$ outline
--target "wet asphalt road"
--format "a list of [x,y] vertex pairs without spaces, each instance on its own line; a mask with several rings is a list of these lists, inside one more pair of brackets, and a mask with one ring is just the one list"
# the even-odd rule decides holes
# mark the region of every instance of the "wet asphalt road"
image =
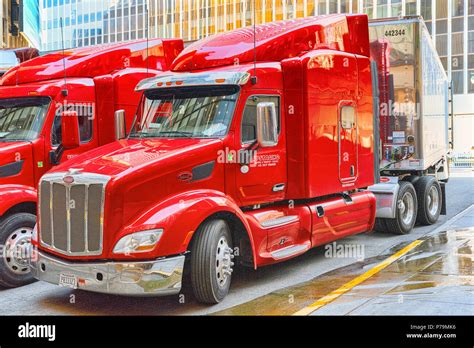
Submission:
[[[206,306],[196,303],[188,288],[181,295],[158,298],[133,298],[92,293],[58,287],[50,284],[39,282],[15,289],[0,289],[0,314],[8,315],[199,315],[216,313],[221,314],[288,314],[299,305],[303,306],[333,290],[335,285],[344,283],[357,276],[357,269],[363,269],[358,255],[354,258],[326,257],[324,247],[318,247],[295,259],[254,271],[250,269],[243,269],[234,273],[233,282],[230,293],[222,303],[214,306]],[[465,211],[469,207],[474,204],[474,178],[472,170],[454,174],[447,187],[447,201],[448,215],[441,217],[437,224],[431,226],[417,227],[410,235],[400,236],[377,232],[349,237],[337,242],[346,245],[357,245],[362,249],[366,266],[375,260],[380,260],[393,253],[396,248],[431,233],[459,227],[474,226],[474,209]],[[382,293],[374,289],[381,289],[371,283],[373,287],[364,290],[363,295],[351,302],[345,295],[313,314],[388,314],[397,310],[398,306],[387,306],[374,312],[368,303]],[[264,305],[256,305],[267,296],[275,295],[280,295],[282,303],[291,303],[290,310],[284,310],[282,306],[272,306],[272,313],[266,312]],[[448,246],[440,244],[447,254],[458,252],[458,245],[450,244]],[[472,268],[465,268],[459,276],[469,277],[472,284]],[[309,282],[313,285],[298,293],[293,290]],[[460,296],[454,293],[446,293],[442,296]],[[332,279],[327,280],[328,273],[332,271]],[[400,293],[395,292],[394,295],[398,302]],[[463,211],[465,215],[452,218]],[[472,262],[472,254],[466,256],[465,263],[468,257]],[[393,283],[387,278],[384,283]],[[385,290],[390,292],[395,286]],[[465,233],[473,234],[472,230]],[[411,268],[412,272],[419,272]],[[472,298],[472,287],[470,293]],[[356,308],[361,312],[357,313]]]

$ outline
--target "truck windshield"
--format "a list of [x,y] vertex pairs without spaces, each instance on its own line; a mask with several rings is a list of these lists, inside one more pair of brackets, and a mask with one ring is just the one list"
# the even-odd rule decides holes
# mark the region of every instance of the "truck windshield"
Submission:
[[199,138],[219,138],[225,136],[228,130],[233,114],[240,87],[232,84],[232,86],[214,86],[184,87],[150,90],[145,92],[140,105],[135,123],[131,130],[130,137],[151,137],[176,138],[180,137]]
[[0,141],[30,141],[35,139],[39,136],[50,102],[50,98],[46,97],[30,97],[26,98],[16,98],[0,99]]

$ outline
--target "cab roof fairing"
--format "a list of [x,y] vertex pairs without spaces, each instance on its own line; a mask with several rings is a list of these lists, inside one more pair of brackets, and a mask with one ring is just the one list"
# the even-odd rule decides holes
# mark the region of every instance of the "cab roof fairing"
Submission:
[[186,72],[225,66],[238,65],[255,61],[259,62],[266,61],[280,62],[286,59],[296,57],[305,52],[321,49],[330,49],[370,57],[368,26],[368,17],[364,14],[331,14],[333,15],[317,16],[280,21],[257,25],[254,32],[253,27],[246,27],[214,35],[195,42],[185,48],[176,58],[173,62],[170,70],[176,72]]

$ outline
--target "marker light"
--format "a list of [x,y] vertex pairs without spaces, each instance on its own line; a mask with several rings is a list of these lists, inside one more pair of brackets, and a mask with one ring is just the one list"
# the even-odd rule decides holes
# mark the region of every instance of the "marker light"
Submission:
[[150,230],[133,233],[125,236],[120,239],[116,244],[113,250],[113,253],[118,254],[125,254],[147,252],[153,250],[153,249],[161,238],[164,229],[153,229],[155,230]]
[[218,78],[220,79],[215,79],[215,82],[218,83],[224,83],[225,81],[225,79],[223,78]]

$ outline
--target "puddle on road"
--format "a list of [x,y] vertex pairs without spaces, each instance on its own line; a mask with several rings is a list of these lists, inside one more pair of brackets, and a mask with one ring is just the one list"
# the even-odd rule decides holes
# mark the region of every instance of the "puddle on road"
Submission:
[[[422,238],[424,242],[378,273],[340,297],[335,302],[345,302],[357,299],[362,303],[367,302],[379,296],[383,297],[388,295],[403,296],[431,296],[439,291],[444,291],[448,288],[451,297],[457,297],[451,293],[456,289],[457,293],[466,291],[471,293],[474,285],[473,267],[474,243],[474,229],[463,229],[463,230],[443,232]],[[213,314],[215,315],[290,315],[309,305],[362,274],[376,265],[383,260],[405,247],[409,243],[402,243],[388,250],[386,254],[360,262],[329,272],[310,281],[274,292],[251,301]]]

